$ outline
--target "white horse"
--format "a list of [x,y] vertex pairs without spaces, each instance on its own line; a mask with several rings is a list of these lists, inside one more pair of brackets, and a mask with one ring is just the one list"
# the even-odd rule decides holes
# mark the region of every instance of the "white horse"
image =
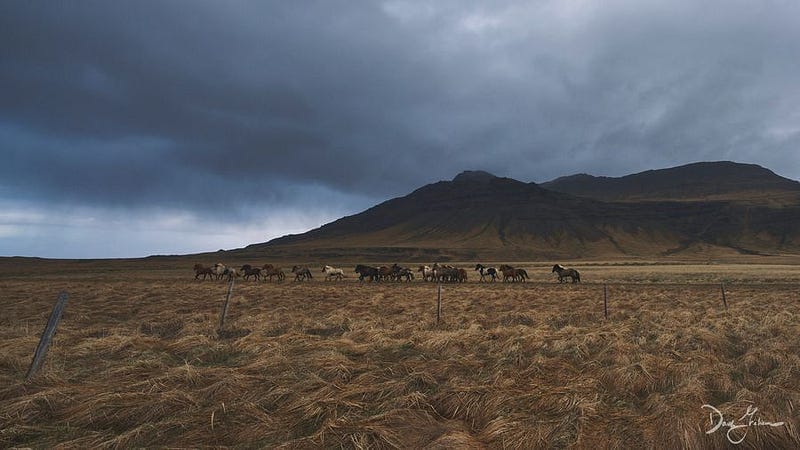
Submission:
[[325,281],[329,281],[334,278],[338,281],[345,277],[344,271],[342,269],[333,267],[326,264],[322,269],[322,273],[326,274]]
[[218,262],[213,266],[212,271],[218,280],[224,275],[227,268],[224,264]]
[[234,278],[239,278],[242,274],[234,268],[228,267],[221,263],[217,263],[212,267],[212,271],[216,276],[218,280],[223,278],[228,281],[232,280]]

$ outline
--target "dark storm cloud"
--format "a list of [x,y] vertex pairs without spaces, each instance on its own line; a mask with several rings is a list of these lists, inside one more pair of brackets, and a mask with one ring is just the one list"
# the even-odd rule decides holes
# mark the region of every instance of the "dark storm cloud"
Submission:
[[800,70],[800,9],[795,2],[491,2],[208,2],[4,2],[0,7],[0,125],[4,162],[0,167],[0,194],[42,202],[69,202],[98,206],[161,206],[224,215],[241,210],[241,202],[219,192],[234,193],[266,207],[296,202],[308,189],[342,193],[344,211],[349,211],[468,169],[483,169],[525,180],[543,181],[575,171],[614,175],[702,160],[730,159],[763,164],[791,177],[800,178],[800,162],[793,156],[800,139],[800,88],[795,79]]

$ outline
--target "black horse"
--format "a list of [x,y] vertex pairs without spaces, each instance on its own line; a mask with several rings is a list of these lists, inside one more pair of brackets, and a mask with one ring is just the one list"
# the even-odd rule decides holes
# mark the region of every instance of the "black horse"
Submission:
[[380,281],[380,273],[378,268],[359,264],[355,267],[355,272],[359,273],[359,281],[364,281],[365,278],[369,277],[371,281]]
[[256,281],[259,281],[261,277],[261,268],[254,268],[249,264],[245,264],[241,267],[240,271],[243,275],[245,280],[248,280],[252,275]]

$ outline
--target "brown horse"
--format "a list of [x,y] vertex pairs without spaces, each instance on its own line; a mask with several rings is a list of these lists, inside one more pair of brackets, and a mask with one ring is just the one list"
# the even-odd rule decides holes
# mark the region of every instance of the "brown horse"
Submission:
[[196,281],[200,277],[198,276],[202,275],[204,281],[208,277],[212,279],[216,276],[214,272],[213,267],[206,267],[199,263],[194,265],[195,277]]
[[378,275],[381,280],[387,280],[391,279],[393,274],[393,270],[391,267],[387,266],[381,266],[377,268],[378,272]]
[[527,272],[523,269],[518,269],[511,266],[507,264],[504,264],[499,267],[499,269],[503,274],[503,281],[506,282],[510,281],[513,282],[521,281],[523,282],[529,279]]
[[282,281],[285,279],[285,275],[283,271],[280,267],[273,266],[272,264],[265,264],[262,268],[262,275],[265,281],[268,276],[270,282],[274,276],[277,277],[278,281]]
[[579,272],[575,269],[569,268],[565,268],[559,264],[554,265],[551,273],[557,273],[558,277],[559,283],[564,283],[564,278],[568,277],[572,279],[572,283],[576,283],[581,281]]

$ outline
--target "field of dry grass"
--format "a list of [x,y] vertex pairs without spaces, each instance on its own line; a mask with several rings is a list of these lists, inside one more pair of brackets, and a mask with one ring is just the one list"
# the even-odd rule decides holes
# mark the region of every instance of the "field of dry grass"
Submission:
[[[435,324],[436,285],[424,282],[360,284],[351,278],[340,283],[236,282],[224,333],[216,330],[227,286],[219,282],[195,282],[186,261],[23,263],[4,260],[0,286],[0,447],[63,447],[217,446],[303,448],[724,448],[730,446],[723,429],[706,435],[711,425],[705,403],[715,407],[737,422],[751,404],[763,421],[784,422],[784,426],[752,426],[732,431],[745,448],[797,448],[800,444],[800,309],[800,265],[632,265],[588,263],[581,265],[583,285],[554,284],[546,264],[522,264],[533,275],[534,283],[485,285],[475,282],[443,286],[442,323]],[[23,379],[44,325],[59,291],[69,291],[70,299],[42,372],[28,383]],[[609,319],[603,318],[603,283],[609,283]],[[729,311],[722,306],[719,282],[725,282]]]

